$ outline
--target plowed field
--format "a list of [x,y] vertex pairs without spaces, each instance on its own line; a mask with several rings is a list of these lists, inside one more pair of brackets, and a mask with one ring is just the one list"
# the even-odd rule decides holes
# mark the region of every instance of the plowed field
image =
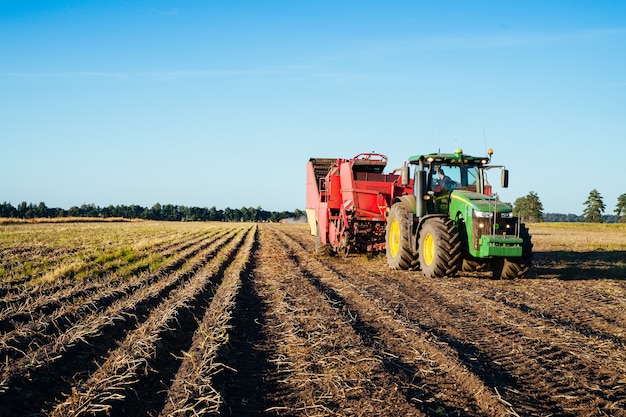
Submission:
[[171,416],[222,415],[255,416],[626,416],[626,235],[622,229],[603,235],[615,240],[605,249],[566,242],[571,233],[549,227],[534,233],[535,265],[532,278],[498,282],[478,274],[431,280],[416,272],[388,270],[384,256],[353,255],[346,257],[318,258],[313,255],[314,241],[306,225],[250,224],[183,224],[137,223],[101,225],[16,225],[0,227],[0,416],[52,415]]

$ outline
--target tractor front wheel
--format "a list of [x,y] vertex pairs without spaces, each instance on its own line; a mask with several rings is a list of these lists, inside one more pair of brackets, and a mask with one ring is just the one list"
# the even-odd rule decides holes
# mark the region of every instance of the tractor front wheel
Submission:
[[454,275],[460,268],[462,261],[462,244],[459,231],[452,220],[438,217],[431,219],[427,220],[420,230],[418,243],[419,259],[420,268],[426,277],[432,278],[448,276]]
[[480,272],[489,267],[489,263],[483,260],[479,259],[472,259],[468,257],[463,259],[462,266],[462,271],[467,272]]
[[386,232],[386,253],[388,265],[391,269],[401,269],[408,270],[415,266],[417,260],[411,248],[410,233],[408,215],[410,208],[405,204],[400,202],[393,204],[387,217]]
[[512,279],[524,277],[528,272],[532,265],[532,248],[533,246],[530,234],[524,223],[520,224],[520,236],[523,240],[522,247],[522,256],[519,258],[507,258],[495,261],[495,264],[492,265],[494,279]]

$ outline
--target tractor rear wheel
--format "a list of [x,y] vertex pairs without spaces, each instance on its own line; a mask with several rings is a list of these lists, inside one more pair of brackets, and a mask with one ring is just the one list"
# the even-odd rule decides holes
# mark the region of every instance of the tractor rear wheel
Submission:
[[452,220],[439,217],[435,217],[426,221],[420,230],[418,246],[420,268],[426,277],[433,278],[438,277],[451,276],[455,274],[461,266],[462,260],[462,244],[459,231]]
[[518,258],[506,258],[500,261],[493,269],[494,279],[513,279],[524,276],[530,269],[532,265],[532,248],[533,246],[530,235],[524,223],[520,224],[520,236],[523,240],[522,247],[522,256]]
[[386,253],[388,265],[391,269],[402,269],[406,270],[410,269],[416,265],[417,260],[415,255],[411,248],[410,233],[408,215],[410,208],[404,203],[400,202],[393,204],[387,217],[386,232]]

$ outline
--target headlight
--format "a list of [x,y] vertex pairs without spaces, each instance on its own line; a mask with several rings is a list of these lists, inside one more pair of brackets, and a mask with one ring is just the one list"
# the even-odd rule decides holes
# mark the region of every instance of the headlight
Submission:
[[475,217],[480,218],[492,218],[494,213],[490,212],[474,211],[474,213]]
[[501,218],[505,218],[509,219],[514,217],[513,216],[512,212],[503,212],[505,213],[501,213]]

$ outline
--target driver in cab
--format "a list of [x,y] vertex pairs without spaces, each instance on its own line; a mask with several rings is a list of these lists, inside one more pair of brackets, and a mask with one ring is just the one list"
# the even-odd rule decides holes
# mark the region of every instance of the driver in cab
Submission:
[[451,178],[446,175],[443,169],[439,168],[437,171],[437,178],[435,179],[434,190],[436,192],[447,192],[452,190],[455,188],[456,184]]

